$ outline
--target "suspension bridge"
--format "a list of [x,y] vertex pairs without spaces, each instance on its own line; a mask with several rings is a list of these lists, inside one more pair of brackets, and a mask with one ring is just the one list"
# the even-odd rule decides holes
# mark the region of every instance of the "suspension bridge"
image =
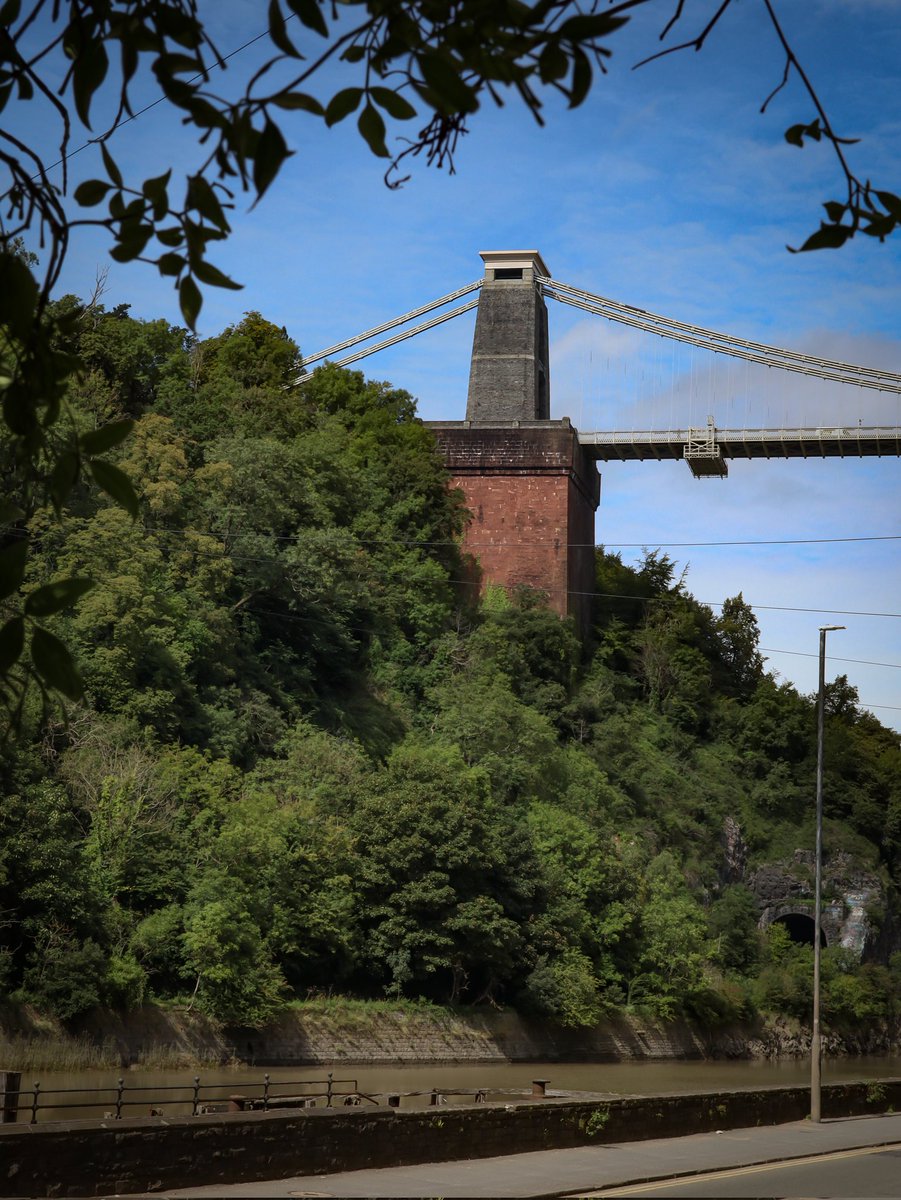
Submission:
[[[511,586],[521,582],[543,589],[554,607],[584,620],[593,580],[594,513],[600,501],[598,462],[682,460],[697,479],[726,478],[729,460],[901,456],[901,374],[752,341],[629,306],[553,279],[539,251],[481,251],[485,276],[431,302],[305,358],[298,385],[310,379],[314,366],[327,360],[344,367],[477,309],[465,420],[430,422],[454,483],[462,489],[473,518],[466,543],[479,561],[481,581]],[[585,421],[583,380],[578,429],[569,418],[552,420],[547,299],[599,318],[625,348],[613,354],[601,338],[589,381],[591,415]],[[815,412],[812,421],[790,420],[805,396]],[[773,378],[782,402],[773,414]],[[699,403],[704,405],[700,420],[692,413]]]
[[[312,377],[310,367],[329,359],[339,366],[348,365],[469,312],[479,305],[479,294],[485,282],[520,282],[529,274],[541,297],[552,299],[626,327],[741,362],[860,389],[901,397],[901,374],[762,344],[651,313],[571,286],[549,277],[537,251],[521,252],[483,252],[487,279],[478,279],[427,304],[305,358],[298,384]],[[862,419],[797,427],[718,427],[710,415],[703,425],[658,429],[612,429],[578,430],[579,441],[596,461],[684,460],[697,478],[726,475],[728,459],[901,456],[901,424],[864,425]],[[461,304],[453,303],[475,293],[475,297]]]

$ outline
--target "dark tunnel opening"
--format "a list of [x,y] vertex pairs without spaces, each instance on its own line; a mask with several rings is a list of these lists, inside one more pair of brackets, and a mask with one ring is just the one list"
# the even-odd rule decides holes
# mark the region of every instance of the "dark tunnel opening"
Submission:
[[[815,922],[812,916],[800,913],[787,913],[776,918],[773,923],[782,924],[786,929],[792,941],[798,944],[813,945],[815,933]],[[821,948],[827,946],[827,939],[821,925],[820,934],[820,942]]]

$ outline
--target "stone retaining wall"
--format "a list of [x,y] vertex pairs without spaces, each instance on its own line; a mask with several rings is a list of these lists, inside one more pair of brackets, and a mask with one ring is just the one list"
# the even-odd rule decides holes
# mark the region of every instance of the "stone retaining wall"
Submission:
[[116,1048],[124,1066],[160,1058],[171,1060],[180,1054],[187,1060],[235,1060],[263,1066],[364,1064],[371,1065],[529,1061],[615,1061],[635,1059],[689,1059],[711,1057],[748,1057],[749,1029],[706,1031],[681,1023],[659,1024],[635,1018],[606,1021],[591,1029],[566,1029],[546,1021],[531,1021],[511,1012],[458,1013],[395,1011],[309,1014],[301,1010],[290,1011],[261,1029],[221,1029],[200,1016],[149,1008],[124,1014],[98,1010],[77,1024],[78,1035]]
[[[470,1105],[436,1110],[340,1109],[168,1118],[135,1118],[114,1122],[67,1122],[30,1126],[0,1126],[0,1196],[84,1196],[157,1191],[170,1188],[234,1183],[360,1169],[629,1141],[800,1120],[809,1112],[809,1091],[796,1087],[672,1096],[607,1098],[588,1095],[500,1105]],[[835,1117],[877,1112],[901,1104],[901,1080],[882,1081],[878,1092],[864,1084],[832,1085],[823,1088],[823,1117]]]
[[[199,1014],[150,1006],[128,1014],[99,1009],[65,1029],[55,1028],[53,1040],[63,1046],[68,1035],[106,1048],[123,1065],[186,1065],[237,1061],[259,1066],[380,1065],[549,1061],[604,1061],[798,1057],[809,1053],[809,1033],[785,1022],[770,1026],[706,1029],[683,1022],[658,1023],[634,1017],[607,1020],[589,1029],[566,1029],[547,1021],[528,1020],[512,1012],[468,1012],[344,1009],[339,1004],[334,1011],[291,1010],[260,1030],[224,1029]],[[875,1025],[850,1035],[826,1034],[823,1051],[829,1055],[897,1053],[900,1030]],[[7,1013],[0,1016],[0,1069],[16,1067],[12,1057],[3,1058],[3,1038],[41,1040],[48,1031],[25,1020],[26,1014]]]

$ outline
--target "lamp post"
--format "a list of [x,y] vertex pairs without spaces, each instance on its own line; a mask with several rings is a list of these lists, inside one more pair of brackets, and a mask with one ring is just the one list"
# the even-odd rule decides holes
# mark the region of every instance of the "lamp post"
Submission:
[[845,626],[833,625],[819,628],[819,674],[817,740],[816,807],[814,963],[813,994],[813,1016],[811,1050],[811,1095],[810,1116],[812,1122],[819,1122],[821,1118],[821,1058],[820,1003],[821,923],[823,791],[825,669],[826,632],[845,629]]

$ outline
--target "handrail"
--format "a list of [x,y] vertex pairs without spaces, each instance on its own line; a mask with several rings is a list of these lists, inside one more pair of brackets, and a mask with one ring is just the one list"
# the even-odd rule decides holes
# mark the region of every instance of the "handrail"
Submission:
[[[143,1109],[146,1116],[163,1117],[167,1108],[179,1107],[189,1116],[207,1115],[212,1112],[269,1111],[279,1108],[305,1106],[309,1101],[324,1100],[328,1109],[364,1103],[398,1107],[401,1099],[429,1098],[430,1105],[445,1104],[448,1097],[472,1096],[475,1103],[484,1103],[489,1096],[530,1098],[524,1090],[499,1087],[432,1088],[369,1093],[361,1091],[357,1078],[337,1078],[329,1072],[325,1079],[274,1080],[266,1072],[259,1088],[233,1082],[202,1083],[199,1074],[182,1084],[127,1084],[124,1076],[105,1087],[44,1088],[38,1080],[29,1088],[8,1089],[3,1095],[14,1113],[13,1121],[23,1118],[31,1125],[63,1118],[44,1116],[51,1111],[98,1109],[104,1119],[121,1120],[127,1109]],[[285,1091],[298,1088],[309,1089],[299,1094]],[[97,1120],[96,1114],[73,1119]],[[243,1092],[236,1095],[235,1086],[242,1086]],[[67,1096],[79,1097],[72,1100],[59,1100]]]

